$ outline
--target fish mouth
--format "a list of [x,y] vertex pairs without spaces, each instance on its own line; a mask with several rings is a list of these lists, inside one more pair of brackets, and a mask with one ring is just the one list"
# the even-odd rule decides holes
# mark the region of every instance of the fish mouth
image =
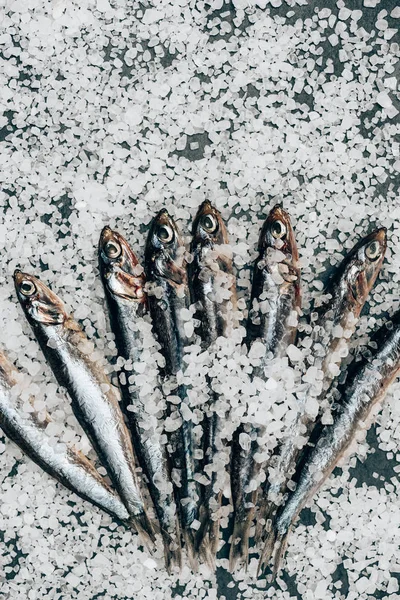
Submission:
[[385,227],[381,227],[368,234],[372,237],[370,238],[378,241],[384,246],[386,245],[387,237],[387,228]]
[[104,226],[102,230],[100,236],[99,243],[100,249],[114,237],[114,233],[112,229],[108,226]]
[[203,212],[207,212],[215,210],[210,200],[206,199],[200,205],[198,209],[198,214],[202,213]]
[[171,219],[171,218],[168,211],[164,206],[155,216],[153,220],[156,221],[160,221],[164,219]]
[[280,219],[287,223],[289,222],[289,216],[287,212],[283,209],[283,205],[281,203],[277,203],[271,210],[267,218],[268,221],[272,221],[275,220]]

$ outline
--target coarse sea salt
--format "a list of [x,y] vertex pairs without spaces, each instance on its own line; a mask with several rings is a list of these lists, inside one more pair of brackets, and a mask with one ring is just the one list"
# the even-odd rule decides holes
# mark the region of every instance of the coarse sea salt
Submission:
[[[208,5],[165,2],[156,7],[105,0],[90,2],[40,0],[26,4],[15,2],[0,9],[1,79],[1,202],[5,211],[0,233],[2,243],[0,285],[2,345],[32,380],[31,390],[40,406],[49,408],[55,424],[45,430],[54,439],[61,435],[86,453],[92,452],[42,357],[15,300],[10,276],[16,267],[36,272],[64,299],[91,339],[85,350],[115,363],[116,349],[104,311],[103,291],[97,275],[96,245],[101,228],[108,223],[126,236],[142,260],[145,230],[155,212],[165,205],[185,233],[200,202],[210,198],[227,221],[239,288],[239,308],[244,319],[259,229],[271,205],[281,201],[293,219],[302,267],[303,307],[306,312],[322,288],[327,272],[373,224],[389,227],[389,247],[382,275],[370,297],[369,316],[376,320],[398,306],[400,215],[396,188],[400,171],[395,76],[399,51],[392,20],[400,17],[398,7],[382,15],[380,0],[365,0],[359,11],[342,4],[315,7],[300,0],[287,2],[234,0],[232,12],[219,0]],[[59,486],[7,441],[2,445],[1,550],[5,575],[1,592],[14,600],[58,597],[61,581],[64,595],[72,599],[102,595],[122,600],[128,591],[139,599],[229,597],[223,580],[202,566],[195,575],[186,566],[180,575],[167,576],[159,546],[152,557],[138,547],[137,536]],[[350,465],[335,473],[310,507],[317,523],[298,526],[291,535],[285,567],[290,577],[269,588],[264,579],[255,584],[256,559],[251,557],[248,574],[238,572],[228,583],[237,598],[289,600],[295,596],[362,600],[378,591],[380,595],[397,593],[399,498],[398,477],[388,486],[383,469],[376,479],[367,477],[369,455],[373,449],[380,453],[377,465],[399,461],[389,457],[400,441],[398,392],[396,383],[379,418],[375,441],[364,447],[365,475],[349,476]],[[185,374],[192,391],[186,417],[199,422],[209,383],[221,393],[217,408],[223,416],[232,409],[222,432],[229,440],[240,419],[260,421],[273,414],[260,454],[272,449],[297,412],[293,396],[301,377],[297,368],[278,363],[259,384],[251,381],[252,361],[261,357],[260,347],[248,358],[241,348],[243,333],[205,355],[189,353]],[[147,328],[142,363],[136,363],[132,380],[148,409],[149,423],[158,435],[165,404],[157,373],[164,360]],[[221,474],[225,500],[230,496],[225,474],[228,457],[222,453],[214,467]],[[287,357],[300,368],[307,352],[307,342],[298,349],[290,347]],[[364,341],[377,323],[371,319],[359,328]],[[338,563],[347,571],[345,580],[339,582],[335,573]],[[171,382],[170,404],[181,403]],[[225,506],[221,523],[226,529],[230,507]],[[219,557],[216,565],[226,570],[227,560]],[[186,335],[193,334],[188,314]],[[169,420],[166,426],[175,428],[180,421]],[[162,300],[163,289],[153,291]],[[324,513],[330,518],[327,533]]]

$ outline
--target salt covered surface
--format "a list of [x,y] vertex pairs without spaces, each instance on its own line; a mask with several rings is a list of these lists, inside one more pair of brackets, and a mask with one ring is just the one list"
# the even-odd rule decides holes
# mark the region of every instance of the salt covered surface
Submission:
[[[389,228],[388,258],[358,328],[359,339],[365,346],[370,330],[399,305],[400,261],[399,251],[400,221],[397,186],[399,178],[398,9],[394,3],[364,0],[356,11],[343,1],[307,5],[305,0],[258,0],[142,3],[119,0],[7,0],[0,9],[0,118],[1,248],[0,295],[1,345],[33,381],[28,390],[53,414],[48,434],[91,450],[34,342],[16,301],[11,276],[16,267],[37,273],[65,300],[115,379],[118,375],[115,346],[104,312],[103,293],[97,271],[96,244],[105,223],[123,233],[142,258],[146,226],[164,204],[185,233],[200,202],[209,198],[227,220],[239,288],[238,310],[244,317],[259,228],[270,207],[281,200],[293,219],[301,258],[305,311],[322,289],[327,273],[362,234],[378,224]],[[269,589],[264,578],[255,584],[256,558],[251,559],[248,574],[227,575],[227,543],[222,548],[216,577],[203,566],[195,576],[186,567],[178,579],[166,576],[160,550],[152,557],[137,548],[137,537],[54,483],[7,441],[2,440],[0,530],[1,594],[11,599],[67,598],[188,598],[367,599],[383,593],[399,598],[399,402],[400,384],[395,385],[368,439],[358,445],[358,457],[331,478],[291,536],[285,575]],[[258,347],[247,357],[240,350],[241,330],[205,354],[196,346],[188,353],[186,376],[191,386],[191,415],[196,424],[205,396],[205,374],[211,364],[214,385],[219,386],[221,415],[228,404],[233,410],[224,434],[228,437],[246,412],[255,424],[271,409],[264,446],[268,453],[294,416],[293,396],[301,358],[292,347],[293,370],[283,364],[272,368],[266,385],[249,381],[249,372],[261,357]],[[156,376],[155,363],[163,360],[149,336],[146,369],[138,368],[135,383],[149,399],[149,384]],[[162,399],[156,395],[148,409],[154,413]],[[226,526],[230,509],[226,505],[221,525]]]

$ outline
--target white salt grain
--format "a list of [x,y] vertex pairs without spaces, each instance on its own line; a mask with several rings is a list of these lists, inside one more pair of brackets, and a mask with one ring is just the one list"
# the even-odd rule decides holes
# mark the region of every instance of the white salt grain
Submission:
[[287,354],[289,358],[292,362],[298,362],[302,360],[303,356],[302,351],[292,344],[288,346],[287,350]]

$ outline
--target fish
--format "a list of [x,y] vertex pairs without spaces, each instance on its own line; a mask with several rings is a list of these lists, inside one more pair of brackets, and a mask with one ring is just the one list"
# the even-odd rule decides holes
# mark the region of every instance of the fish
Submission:
[[[143,341],[141,332],[133,326],[139,319],[143,319],[148,311],[145,288],[146,278],[137,258],[125,238],[108,227],[104,227],[100,235],[98,255],[100,273],[105,292],[112,331],[113,331],[118,354],[132,365],[140,360]],[[175,565],[180,568],[182,564],[179,525],[177,521],[176,508],[172,485],[170,482],[168,456],[165,445],[161,443],[154,431],[141,427],[150,417],[137,392],[129,383],[122,385],[120,381],[120,386],[124,409],[128,422],[137,459],[147,479],[147,484],[161,528],[160,532],[163,538],[166,567],[169,572]],[[128,382],[133,373],[133,366],[125,370],[125,381]],[[133,411],[127,407],[134,407]]]
[[166,416],[180,421],[180,426],[173,431],[167,431],[171,470],[182,533],[188,553],[188,557],[193,569],[197,569],[197,562],[195,546],[195,527],[198,523],[199,511],[199,486],[195,479],[196,463],[194,456],[195,445],[192,421],[184,418],[181,407],[185,405],[189,408],[189,400],[186,386],[182,381],[184,348],[193,341],[185,328],[185,310],[189,309],[190,299],[185,259],[185,246],[181,235],[174,221],[166,209],[162,209],[152,220],[146,241],[144,265],[147,282],[146,287],[149,309],[152,320],[154,334],[160,344],[165,363],[162,373],[164,382],[168,381],[170,387],[175,389],[179,403],[167,402]]
[[52,445],[44,430],[52,420],[48,414],[40,415],[34,409],[34,397],[30,398],[30,411],[24,410],[18,385],[20,372],[0,350],[0,426],[6,436],[13,442],[32,460],[48,474],[81,498],[100,508],[117,520],[129,525],[130,516],[123,503],[100,475],[91,461],[82,453],[69,444]]
[[[219,337],[228,337],[237,323],[235,315],[236,307],[236,280],[233,269],[227,230],[220,213],[207,199],[200,205],[192,225],[192,240],[190,250],[193,259],[188,265],[189,285],[191,289],[191,298],[196,307],[195,319],[199,322],[198,330],[203,349],[209,349]],[[218,510],[221,504],[222,490],[218,489],[218,479],[216,470],[212,470],[213,463],[220,450],[218,436],[222,428],[221,419],[213,407],[219,395],[210,388],[210,399],[207,405],[202,424],[203,430],[202,446],[203,454],[200,471],[208,476],[210,482],[201,488],[200,513],[200,526],[197,538],[197,548],[202,549],[212,568],[219,543],[219,521]]]
[[[258,244],[258,256],[254,265],[249,313],[246,330],[246,343],[249,350],[254,342],[261,342],[265,349],[264,357],[253,371],[253,377],[263,378],[265,365],[273,359],[285,357],[288,344],[293,344],[297,334],[297,319],[301,306],[299,256],[293,228],[289,214],[278,204],[272,208],[262,226]],[[255,461],[254,457],[258,450],[257,438],[263,436],[266,429],[262,426],[255,427],[248,423],[242,423],[234,434],[232,446],[231,473],[231,485],[234,510],[234,524],[230,554],[230,570],[234,570],[239,561],[247,564],[249,547],[249,531],[255,515],[259,490],[246,491],[250,484],[259,474],[264,465]],[[240,438],[243,433],[250,435],[251,441],[249,447],[245,449],[240,444]]]
[[294,523],[303,508],[317,493],[339,462],[346,457],[359,431],[368,427],[376,410],[382,402],[390,385],[400,373],[400,313],[397,313],[390,322],[385,324],[377,333],[377,351],[371,356],[365,356],[353,369],[351,374],[341,389],[333,424],[325,425],[315,446],[309,451],[298,477],[296,489],[290,493],[285,504],[278,509],[277,517],[269,534],[260,560],[258,573],[264,571],[274,552],[273,567],[273,578],[277,575],[286,550],[289,534]]
[[[354,332],[362,309],[381,269],[386,249],[386,228],[379,228],[359,240],[342,261],[328,283],[322,295],[322,303],[316,308],[313,326],[312,353],[314,365],[323,372],[323,385],[316,398],[320,415],[327,402],[327,395],[334,377],[338,374],[343,357],[348,353],[348,341]],[[302,448],[297,439],[300,433],[303,441],[308,441],[318,420],[318,415],[310,415],[304,408],[308,396],[306,392],[303,397],[297,396],[299,412],[287,436],[270,462],[276,473],[274,480],[268,480],[263,490],[264,500],[260,508],[258,523],[256,530],[256,541],[261,543],[267,532],[265,525],[273,517],[287,489],[287,484],[294,473]]]
[[63,386],[69,394],[73,411],[77,419],[90,440],[92,445],[106,469],[114,486],[127,509],[143,542],[148,545],[152,544],[155,538],[152,524],[147,514],[137,476],[133,450],[129,432],[125,424],[118,400],[118,394],[99,364],[91,358],[92,346],[79,326],[67,312],[60,298],[35,276],[16,270],[14,274],[15,287],[20,304],[45,357],[51,368],[59,385]]

